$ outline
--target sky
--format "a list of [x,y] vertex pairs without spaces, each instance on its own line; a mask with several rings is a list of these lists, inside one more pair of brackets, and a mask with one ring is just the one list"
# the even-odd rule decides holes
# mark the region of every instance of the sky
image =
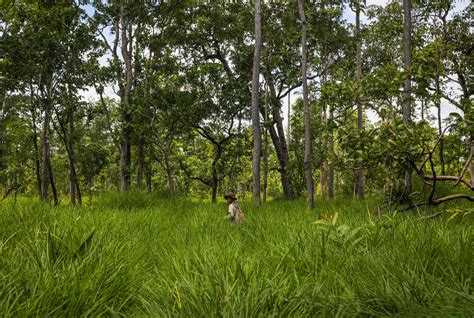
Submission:
[[[442,110],[441,118],[444,119],[448,117],[450,113],[455,112],[460,113],[460,110],[451,105],[444,98],[441,102]],[[84,99],[88,101],[99,99],[93,88],[89,89],[81,92]],[[355,19],[355,13],[347,7],[346,8],[342,17],[349,23],[354,23]],[[464,10],[464,8],[468,6],[470,2],[469,0],[457,0],[453,12],[458,12]],[[287,98],[282,99],[283,105],[282,113],[284,120],[285,128],[287,124],[287,119],[288,105]],[[379,5],[384,6],[391,1],[388,0],[367,0],[367,6],[374,5]],[[375,122],[379,120],[374,111],[369,110],[365,110],[367,117],[370,122]],[[109,97],[113,98],[117,98],[117,95],[112,86],[105,88],[104,94]],[[301,95],[301,90],[294,90],[290,97],[290,103],[293,104]],[[94,13],[94,9],[90,4],[83,7],[91,17]],[[459,88],[453,83],[448,85],[453,92],[459,91]],[[362,12],[361,17],[361,23],[364,24],[369,23],[366,17]],[[430,112],[433,117],[437,119],[437,110],[431,107]],[[106,57],[102,57],[101,63],[106,63]]]

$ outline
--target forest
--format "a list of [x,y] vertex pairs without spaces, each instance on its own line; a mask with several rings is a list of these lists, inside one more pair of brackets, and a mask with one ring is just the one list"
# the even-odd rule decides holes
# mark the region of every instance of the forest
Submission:
[[[474,313],[474,205],[473,6],[468,0],[296,0],[292,1],[88,0],[3,0],[0,5],[0,313],[6,317],[54,316],[223,317],[368,317],[391,316],[428,317],[472,317]],[[235,206],[246,214],[242,222],[234,219]]]

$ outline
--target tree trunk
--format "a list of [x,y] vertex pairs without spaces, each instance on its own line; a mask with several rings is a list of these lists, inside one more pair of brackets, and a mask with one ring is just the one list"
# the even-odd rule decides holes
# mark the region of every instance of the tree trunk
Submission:
[[121,191],[127,191],[130,186],[130,174],[131,152],[130,140],[131,130],[131,115],[130,111],[129,98],[133,82],[132,57],[132,45],[131,28],[132,26],[130,21],[125,22],[123,3],[120,8],[121,28],[121,51],[125,64],[125,85],[123,87],[121,96],[122,116],[122,135],[120,151],[120,169]]
[[320,179],[321,196],[325,198],[329,197],[328,196],[328,165],[326,160],[324,160],[320,169]]
[[284,195],[286,199],[294,199],[294,192],[292,188],[292,180],[287,168],[289,160],[289,155],[287,143],[285,138],[282,118],[280,114],[280,110],[281,106],[279,100],[277,99],[271,76],[268,72],[265,74],[268,85],[270,94],[270,99],[272,107],[272,112],[273,120],[277,128],[277,130],[272,126],[268,127],[269,131],[279,162],[280,167],[279,169]]
[[[357,85],[360,85],[361,73],[361,50],[360,27],[360,5],[361,4],[357,3],[356,12],[356,25],[355,29],[356,45],[356,77]],[[360,199],[364,199],[365,195],[364,171],[363,167],[358,167],[356,172],[357,178],[357,189],[358,195]],[[363,130],[363,115],[362,104],[359,95],[359,90],[356,98],[358,117],[358,121],[357,121],[359,133]]]
[[[325,158],[322,163],[320,170],[320,180],[321,196],[325,198],[329,197],[328,196],[328,188],[329,180],[328,182],[329,176],[328,169],[329,171],[327,158]],[[327,109],[323,109],[320,116],[321,120],[321,122],[323,125],[327,123],[326,110]],[[322,145],[325,149],[327,147],[328,143],[326,136],[323,133],[322,138]],[[325,79],[322,81],[325,82]]]
[[36,116],[34,107],[32,107],[31,111],[32,119],[33,137],[34,153],[35,171],[37,183],[38,194],[41,200],[43,198],[42,191],[42,183],[40,171],[41,171],[40,162],[39,150],[38,143],[38,137],[36,123]]
[[78,205],[81,206],[82,204],[82,198],[79,184],[75,167],[75,160],[74,151],[72,145],[69,145],[67,150],[68,154],[69,165],[70,175],[70,202],[73,207],[76,203],[76,197],[77,195]]
[[[333,132],[332,125],[334,118],[333,109],[331,106],[329,109],[329,121],[331,126],[330,126],[328,146],[329,153],[333,158],[334,150],[334,136]],[[328,190],[329,198],[333,199],[334,195],[334,163],[332,158],[329,164],[328,179]]]
[[151,163],[149,162],[146,167],[145,175],[145,179],[147,192],[151,192],[152,190],[152,174]]
[[41,197],[42,201],[48,201],[48,189],[50,184],[49,175],[49,170],[48,172],[49,167],[48,162],[49,162],[50,150],[49,140],[50,136],[50,114],[49,109],[45,109],[44,115],[43,132],[43,160],[42,193]]
[[[445,170],[444,147],[444,136],[442,136],[443,132],[441,115],[441,111],[440,82],[439,65],[440,61],[439,60],[439,56],[438,57],[437,64],[436,79],[435,77],[436,93],[435,100],[438,113],[437,112],[438,120],[438,130],[440,138],[439,145],[439,151],[441,171],[441,174],[444,175],[446,174]],[[438,54],[439,55],[439,51]]]
[[144,166],[144,149],[143,140],[144,139],[140,138],[138,143],[138,160],[137,179],[137,188],[141,190],[143,187]]
[[261,146],[261,133],[260,128],[259,105],[259,84],[260,66],[261,38],[262,34],[261,27],[261,17],[260,0],[255,0],[255,46],[253,62],[252,81],[252,123],[254,143],[252,167],[253,183],[253,201],[260,204],[260,168]]
[[304,160],[306,184],[307,196],[307,200],[309,209],[314,209],[314,197],[313,190],[312,169],[311,150],[312,146],[311,133],[311,122],[308,96],[307,73],[307,24],[304,11],[304,5],[303,0],[298,0],[298,6],[302,29],[301,34],[301,48],[302,52],[301,61],[303,92],[304,116]]
[[53,176],[53,173],[50,158],[48,158],[48,170],[49,178],[53,195],[53,201],[55,206],[58,206],[59,204],[57,192]]
[[268,181],[268,175],[269,171],[268,160],[269,155],[268,138],[268,127],[265,125],[268,125],[268,84],[266,84],[265,87],[265,112],[264,119],[265,123],[264,134],[264,142],[265,146],[264,153],[264,175],[263,180],[264,178],[263,191],[263,200],[265,203],[267,199]]
[[76,171],[75,155],[74,146],[74,117],[72,112],[69,119],[69,133],[67,138],[66,134],[64,137],[69,161],[70,175],[70,199],[72,205],[75,205],[76,195],[77,197],[78,205],[81,206],[82,204],[82,197],[79,183]]
[[[411,49],[411,0],[403,0],[404,14],[404,30],[403,39],[404,59],[404,63],[405,69],[408,73],[406,78],[404,82],[403,103],[402,111],[403,115],[403,122],[406,127],[410,124],[411,85],[411,68],[412,62]],[[405,171],[404,186],[404,191],[405,195],[410,195],[412,188],[411,167],[407,163],[407,167]]]
[[223,148],[219,144],[215,144],[216,148],[216,153],[213,160],[211,165],[212,177],[212,202],[214,205],[217,201],[217,197],[218,179],[217,170],[216,166],[221,157]]
[[472,136],[471,139],[470,143],[471,159],[470,168],[471,180],[471,189],[474,189],[474,139]]
[[291,105],[290,98],[291,92],[288,92],[288,102],[287,119],[287,134],[288,148],[290,147],[291,137]]
[[165,151],[164,157],[163,155],[164,161],[165,169],[167,177],[167,185],[170,193],[173,198],[176,192],[175,182],[173,177],[172,170],[169,160],[168,154]]

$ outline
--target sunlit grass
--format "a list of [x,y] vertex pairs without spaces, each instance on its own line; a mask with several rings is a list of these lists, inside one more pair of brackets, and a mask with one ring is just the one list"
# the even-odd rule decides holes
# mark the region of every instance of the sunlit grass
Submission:
[[[226,205],[222,202],[214,206],[208,203],[156,198],[151,194],[124,194],[111,193],[101,195],[92,205],[77,209],[63,206],[55,209],[38,202],[20,199],[15,206],[7,201],[0,208],[0,312],[5,316],[142,316],[165,317],[169,316],[198,317],[221,316],[231,317],[306,316],[403,316],[472,317],[474,306],[472,275],[474,271],[474,231],[472,225],[473,214],[447,220],[449,215],[433,220],[418,220],[419,215],[385,211],[381,218],[377,218],[377,203],[373,200],[362,202],[339,198],[333,202],[317,200],[317,212],[327,216],[338,214],[336,223],[325,221],[314,224],[317,219],[315,213],[307,211],[303,201],[272,201],[257,209],[247,202],[240,203],[248,217],[244,225],[234,226],[225,222]],[[455,205],[447,205],[437,209],[449,209]],[[471,209],[466,205],[459,205],[464,209]]]

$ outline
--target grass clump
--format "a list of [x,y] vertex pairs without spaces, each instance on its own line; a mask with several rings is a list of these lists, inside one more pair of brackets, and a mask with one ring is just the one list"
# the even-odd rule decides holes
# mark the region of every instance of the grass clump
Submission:
[[0,207],[0,311],[6,316],[165,316],[198,317],[221,316],[231,317],[286,316],[364,317],[369,316],[471,317],[474,311],[473,287],[472,283],[474,239],[471,214],[466,217],[452,218],[452,214],[433,220],[419,220],[417,215],[387,213],[378,219],[374,218],[375,202],[343,200],[319,203],[318,212],[339,217],[316,222],[315,214],[306,210],[304,201],[270,202],[257,209],[245,201],[241,205],[248,216],[244,225],[234,226],[225,222],[226,205],[164,199],[136,193],[125,197],[117,194],[103,194],[95,204],[81,209],[62,207],[54,209],[40,203],[20,201],[16,206],[5,204]]

